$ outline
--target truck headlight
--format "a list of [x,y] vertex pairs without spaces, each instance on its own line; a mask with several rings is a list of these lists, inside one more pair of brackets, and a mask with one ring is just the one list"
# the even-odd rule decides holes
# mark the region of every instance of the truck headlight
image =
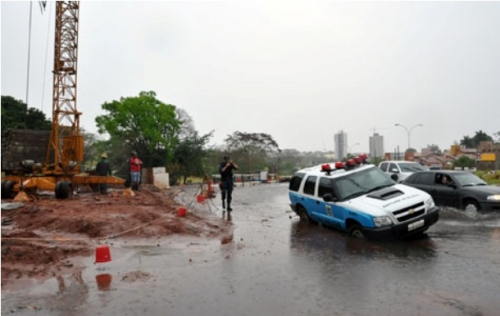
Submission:
[[435,204],[431,196],[430,198],[428,198],[425,202],[427,209],[431,208],[435,206]]
[[500,201],[500,194],[496,194],[498,195],[493,195],[487,196],[487,200],[490,201]]
[[374,216],[373,221],[376,227],[381,227],[386,226],[394,224],[389,216],[381,216],[379,217],[375,217]]

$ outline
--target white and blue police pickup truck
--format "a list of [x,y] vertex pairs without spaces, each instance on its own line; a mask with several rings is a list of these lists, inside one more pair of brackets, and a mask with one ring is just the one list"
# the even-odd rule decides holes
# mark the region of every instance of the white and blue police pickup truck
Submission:
[[366,163],[367,155],[361,155],[344,163],[340,162],[320,165],[303,169],[294,173],[289,185],[289,196],[292,210],[299,216],[301,220],[328,225],[346,232],[352,237],[372,239],[403,239],[409,236],[424,233],[427,229],[438,221],[440,209],[436,207],[432,198],[428,193],[411,187],[396,183],[385,173],[375,166]]

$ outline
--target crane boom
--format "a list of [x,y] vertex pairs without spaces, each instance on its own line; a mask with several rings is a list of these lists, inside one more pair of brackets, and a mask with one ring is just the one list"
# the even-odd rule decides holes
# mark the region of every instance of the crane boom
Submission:
[[80,173],[79,162],[83,160],[83,138],[80,134],[79,118],[81,114],[77,109],[77,71],[78,49],[79,11],[79,1],[56,1],[56,14],[54,52],[52,128],[46,155],[45,168],[45,174],[69,174]]

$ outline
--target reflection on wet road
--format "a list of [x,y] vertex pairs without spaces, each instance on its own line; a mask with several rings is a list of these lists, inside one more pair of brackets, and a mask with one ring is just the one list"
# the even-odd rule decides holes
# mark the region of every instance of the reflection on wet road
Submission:
[[[300,222],[289,208],[286,183],[235,188],[232,218],[235,228],[232,242],[226,243],[216,240],[174,238],[156,242],[117,243],[112,246],[113,262],[93,266],[93,258],[86,258],[86,267],[80,275],[52,280],[19,292],[14,291],[2,292],[2,314],[29,315],[379,315],[497,315],[500,304],[500,214],[480,215],[476,218],[469,218],[459,211],[451,209],[443,209],[439,222],[429,230],[426,237],[407,241],[378,243],[351,239],[341,232],[319,225],[308,225]],[[216,210],[214,216],[225,217],[221,210]],[[216,198],[213,203],[220,206],[220,201]]]

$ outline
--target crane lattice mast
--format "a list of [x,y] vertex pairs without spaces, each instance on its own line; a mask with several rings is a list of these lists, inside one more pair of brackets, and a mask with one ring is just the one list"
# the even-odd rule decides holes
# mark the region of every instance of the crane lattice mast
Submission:
[[52,130],[46,156],[45,167],[47,173],[61,174],[76,173],[80,171],[79,164],[83,159],[83,138],[79,132],[79,118],[81,114],[77,109],[77,71],[79,16],[79,1],[56,1],[56,12],[54,54]]

